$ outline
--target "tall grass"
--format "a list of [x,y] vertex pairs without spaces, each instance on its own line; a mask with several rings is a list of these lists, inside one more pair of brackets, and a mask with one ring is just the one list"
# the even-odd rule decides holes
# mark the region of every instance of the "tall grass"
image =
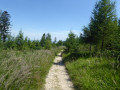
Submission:
[[41,50],[25,51],[24,52],[20,51],[9,50],[0,52],[0,90],[5,90],[3,89],[10,90],[19,90],[23,89],[26,90],[33,89],[31,90],[41,89],[44,83],[46,75],[47,74],[55,56],[60,50],[62,48],[53,48],[55,49],[47,50]]
[[77,90],[120,90],[120,67],[119,62],[118,62],[115,60],[111,58],[111,59],[99,57],[100,58],[96,57],[89,57],[89,54],[88,56],[84,56],[78,55],[76,56],[69,53],[67,54],[63,54],[64,58],[64,61],[67,69],[73,82],[76,89]]

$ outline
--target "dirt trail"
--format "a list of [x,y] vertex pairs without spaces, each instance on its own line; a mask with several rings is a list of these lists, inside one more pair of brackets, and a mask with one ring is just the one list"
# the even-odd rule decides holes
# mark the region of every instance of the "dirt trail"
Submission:
[[62,61],[61,53],[59,53],[57,57],[56,57],[52,66],[50,70],[46,79],[45,90],[74,90],[72,82],[71,82],[68,74]]

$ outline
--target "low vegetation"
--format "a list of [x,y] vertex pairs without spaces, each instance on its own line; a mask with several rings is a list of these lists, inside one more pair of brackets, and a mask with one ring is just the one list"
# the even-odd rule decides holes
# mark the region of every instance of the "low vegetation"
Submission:
[[67,69],[69,73],[74,85],[76,89],[77,90],[103,90],[101,89],[107,90],[111,90],[109,89],[115,90],[119,90],[120,88],[120,65],[118,61],[117,63],[117,61],[110,58],[109,59],[107,58],[101,58],[95,57],[85,56],[81,54],[76,55],[72,54],[65,54],[63,55],[64,57],[64,61]]
[[46,75],[47,74],[55,56],[62,48],[60,47],[58,48],[54,48],[50,50],[40,50],[26,51],[22,52],[22,51],[9,50],[5,50],[1,52],[0,53],[0,90],[11,90],[16,89],[16,90],[20,89],[29,90],[29,89],[36,90],[41,89],[44,83]]

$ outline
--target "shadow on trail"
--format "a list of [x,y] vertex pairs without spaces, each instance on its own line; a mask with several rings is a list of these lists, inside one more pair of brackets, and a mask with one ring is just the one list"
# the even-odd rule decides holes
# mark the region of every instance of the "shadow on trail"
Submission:
[[61,53],[60,55],[57,55],[55,56],[62,57]]
[[[58,61],[60,62],[53,62],[54,65],[64,66],[64,65],[63,61]],[[58,57],[62,57],[62,54],[57,54],[59,55],[55,55]]]
[[55,65],[64,66],[64,65],[63,61],[60,61],[56,63],[54,62],[53,64]]

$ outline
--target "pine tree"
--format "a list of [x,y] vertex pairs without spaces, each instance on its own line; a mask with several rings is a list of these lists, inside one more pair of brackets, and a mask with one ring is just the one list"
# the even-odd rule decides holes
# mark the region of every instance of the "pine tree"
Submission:
[[24,44],[24,39],[23,32],[21,31],[19,31],[19,33],[16,38],[16,43],[17,47],[19,50],[23,50]]
[[68,50],[68,51],[72,53],[77,52],[78,48],[78,45],[76,36],[72,31],[68,34],[68,38],[66,40],[65,44]]
[[63,41],[61,40],[60,39],[57,43],[57,46],[62,46],[63,45]]
[[51,40],[51,35],[48,33],[46,37],[45,48],[46,49],[51,49],[52,45]]
[[25,48],[22,49],[28,49],[29,48],[28,45],[28,37],[25,37],[24,43],[23,47]]
[[13,36],[9,35],[7,36],[8,38],[6,41],[5,45],[6,47],[4,48],[8,49],[6,48],[13,49],[16,47],[15,41],[15,38]]
[[0,49],[4,48],[3,47],[3,44],[1,38],[1,34],[0,37]]
[[42,47],[45,47],[46,37],[45,33],[44,33],[41,39],[40,44]]
[[28,39],[27,43],[29,48],[31,49],[32,48],[31,45],[32,43],[30,39]]
[[118,29],[115,34],[113,40],[114,38],[113,46],[115,50],[120,51],[120,19],[118,22]]
[[48,39],[51,43],[51,37],[50,33],[47,33],[46,38],[47,41]]
[[88,27],[84,27],[83,30],[83,36],[82,37],[85,44],[89,44],[90,48],[89,46],[89,51],[91,54],[91,45],[93,44],[93,40],[90,28],[90,24]]
[[56,44],[57,40],[55,36],[53,43],[52,44],[53,47],[56,47]]
[[3,24],[2,26],[2,20],[1,15],[2,17],[2,11],[0,9],[0,40],[2,40],[2,28]]
[[93,15],[91,20],[92,22],[92,28],[91,26],[92,30],[92,33],[95,43],[100,47],[101,51],[102,52],[106,47],[107,46],[111,44],[112,42],[111,43],[113,35],[113,34],[117,29],[117,21],[115,9],[115,3],[110,0],[100,0],[97,4],[96,2],[95,9],[93,11]]
[[10,25],[10,16],[8,12],[6,11],[2,12],[1,10],[0,15],[0,32],[3,42],[5,42],[8,34],[10,30],[9,31]]
[[50,50],[52,46],[52,45],[49,39],[46,39],[45,48],[46,49]]

